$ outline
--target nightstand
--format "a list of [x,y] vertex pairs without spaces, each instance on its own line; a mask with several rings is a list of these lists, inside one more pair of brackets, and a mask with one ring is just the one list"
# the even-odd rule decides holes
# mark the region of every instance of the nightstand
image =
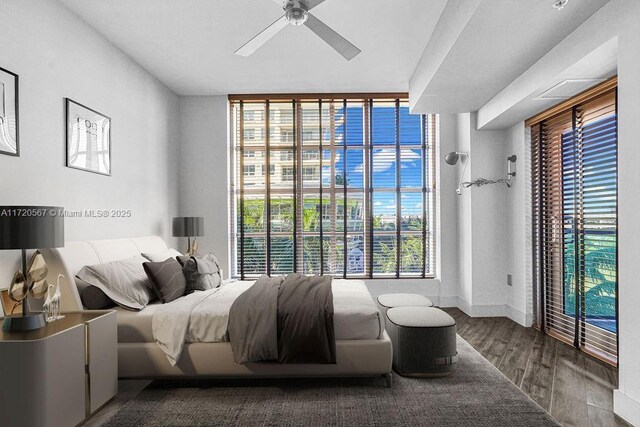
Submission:
[[73,426],[79,424],[113,398],[117,393],[117,324],[115,311],[81,311],[64,313],[64,318],[50,323],[38,330],[23,332],[0,332],[0,424],[10,426]]

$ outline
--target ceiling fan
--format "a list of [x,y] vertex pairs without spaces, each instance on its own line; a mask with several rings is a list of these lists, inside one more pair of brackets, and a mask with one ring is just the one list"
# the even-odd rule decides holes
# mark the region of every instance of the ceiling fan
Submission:
[[282,6],[285,14],[263,30],[253,38],[237,50],[234,53],[243,56],[249,56],[289,24],[296,26],[304,25],[312,31],[346,59],[351,60],[362,51],[313,15],[309,11],[326,0],[272,0]]

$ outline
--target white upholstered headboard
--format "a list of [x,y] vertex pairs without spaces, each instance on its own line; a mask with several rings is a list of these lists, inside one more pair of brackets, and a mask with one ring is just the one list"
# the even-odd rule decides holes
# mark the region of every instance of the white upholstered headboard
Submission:
[[48,279],[49,283],[55,284],[59,273],[65,276],[61,281],[61,311],[83,310],[83,306],[75,282],[75,276],[83,266],[104,263],[129,258],[145,252],[159,252],[167,249],[166,243],[157,235],[137,238],[66,242],[64,248],[40,249],[49,268]]

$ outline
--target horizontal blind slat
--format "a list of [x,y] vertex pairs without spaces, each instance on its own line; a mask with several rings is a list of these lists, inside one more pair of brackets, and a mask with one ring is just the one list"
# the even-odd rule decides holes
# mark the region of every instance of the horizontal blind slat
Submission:
[[544,297],[540,302],[544,310],[541,314],[545,329],[556,333],[587,348],[593,348],[614,360],[617,354],[616,293],[617,223],[617,126],[615,89],[606,89],[590,100],[586,98],[564,111],[555,110],[554,114],[531,126],[532,216],[534,255],[533,263],[535,284]]

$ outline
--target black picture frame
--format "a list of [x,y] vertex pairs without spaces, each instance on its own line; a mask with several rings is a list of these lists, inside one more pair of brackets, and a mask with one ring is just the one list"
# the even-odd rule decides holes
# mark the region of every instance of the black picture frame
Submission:
[[[14,101],[13,106],[15,110],[15,136],[16,148],[15,152],[5,150],[4,151],[0,145],[0,154],[17,157],[20,157],[20,148],[19,125],[19,75],[4,68],[0,67],[0,83],[3,83],[2,76],[2,72],[13,78],[14,90]],[[6,114],[4,110],[7,107],[4,104],[5,96],[3,91],[0,100],[0,116],[4,113]]]
[[[108,116],[69,98],[65,98],[65,163],[66,167],[106,176],[111,176],[112,172],[111,161],[111,118]],[[106,157],[108,160],[108,164],[106,170],[94,169],[80,166],[75,164],[70,158],[70,150],[73,145],[72,139],[73,135],[70,129],[72,125],[71,120],[72,109],[76,109],[73,111],[80,111],[84,110],[88,113],[107,121],[108,127],[107,138],[108,154]]]

